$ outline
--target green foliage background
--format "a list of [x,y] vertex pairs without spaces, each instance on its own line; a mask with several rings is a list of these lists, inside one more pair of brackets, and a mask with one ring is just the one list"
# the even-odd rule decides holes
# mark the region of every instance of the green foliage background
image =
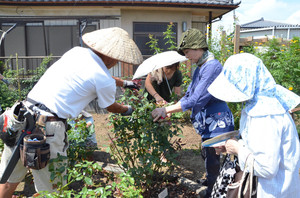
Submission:
[[[286,43],[280,43],[278,39],[274,38],[265,43],[253,43],[248,46],[244,47],[240,50],[240,54],[245,52],[253,54],[261,59],[272,75],[277,83],[299,95],[300,95],[300,46],[299,37],[295,37]],[[234,32],[227,35],[222,34],[222,28],[220,34],[216,36],[218,38],[214,38],[209,41],[210,50],[214,53],[216,59],[217,59],[224,65],[225,61],[232,55],[235,53],[233,52],[234,46],[232,40],[233,40]],[[239,123],[241,108],[242,107],[241,103],[228,103],[229,106],[234,116],[235,120],[235,128],[238,129],[239,127]],[[295,115],[295,120],[297,127],[299,135],[300,135],[300,126],[299,120],[300,114],[298,111]]]
[[[51,56],[49,56],[44,59],[37,69],[32,72],[35,73],[27,78],[20,78],[19,73],[23,72],[21,71],[23,70],[11,70],[6,68],[8,68],[3,62],[1,67],[4,69],[3,76],[4,74],[5,78],[9,80],[9,85],[7,85],[1,81],[0,82],[1,95],[0,96],[0,103],[3,110],[7,107],[11,107],[15,102],[19,100],[20,101],[26,98],[26,97],[29,92],[37,82],[47,69],[47,65],[51,60]],[[29,73],[32,71],[28,72]]]

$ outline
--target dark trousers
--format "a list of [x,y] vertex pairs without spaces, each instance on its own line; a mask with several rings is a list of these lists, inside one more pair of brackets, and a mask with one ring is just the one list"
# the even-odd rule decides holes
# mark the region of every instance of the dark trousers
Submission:
[[220,165],[220,155],[217,155],[215,149],[212,147],[203,147],[201,153],[204,161],[205,161],[206,174],[208,189],[207,187],[207,192],[205,197],[208,198],[210,197],[212,190],[214,184],[218,175],[219,175]]

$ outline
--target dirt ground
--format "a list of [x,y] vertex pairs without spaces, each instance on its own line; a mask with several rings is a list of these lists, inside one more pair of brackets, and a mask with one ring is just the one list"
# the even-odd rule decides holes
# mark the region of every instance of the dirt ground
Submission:
[[[196,133],[191,124],[185,124],[183,128],[182,140],[185,144],[179,154],[178,160],[180,165],[176,170],[176,173],[178,176],[186,178],[195,182],[200,178],[204,177],[205,173],[204,162],[201,156],[200,151],[201,137]],[[94,156],[95,160],[100,162],[107,163],[113,163],[110,154],[107,152],[109,147],[110,141],[108,134],[113,135],[110,131],[109,124],[108,114],[92,114],[95,121],[95,126],[96,136],[98,144],[99,149],[95,151]],[[35,192],[33,184],[32,178],[30,175],[25,177],[25,181],[21,183],[18,187],[16,193],[22,197],[31,197]],[[300,122],[300,118],[296,119],[297,128],[299,128]],[[187,197],[191,198],[192,196],[172,196],[175,197]],[[172,189],[183,189],[176,186]]]
[[[174,174],[180,177],[183,177],[196,182],[196,180],[202,178],[205,174],[204,162],[200,154],[200,149],[201,139],[200,135],[196,134],[191,124],[185,124],[182,129],[183,133],[181,138],[183,143],[185,144],[180,152],[179,150],[179,155],[178,159],[180,166],[176,169]],[[110,131],[109,124],[108,114],[92,114],[95,122],[95,128],[96,136],[98,144],[98,149],[94,153],[94,160],[105,163],[114,163],[108,151],[110,140],[108,134],[113,135]],[[18,187],[15,193],[21,197],[31,197],[35,192],[31,174],[28,174],[25,179]],[[172,197],[187,197],[186,192],[179,192],[184,194],[181,196],[176,195]],[[184,190],[178,186],[172,187],[177,191]],[[189,195],[188,197],[194,197]],[[169,186],[168,188],[173,188]]]
[[[182,140],[185,144],[179,154],[178,160],[181,166],[176,170],[176,174],[196,182],[196,180],[202,178],[205,172],[204,166],[204,162],[201,156],[199,147],[201,143],[201,136],[196,133],[191,124],[185,124],[183,128],[182,127],[183,135]],[[99,150],[95,154],[95,160],[105,162],[110,162],[110,155],[106,152],[109,145],[110,141],[108,134],[112,134],[110,131],[108,124],[109,120],[108,119],[108,114],[92,114],[95,122],[95,126],[96,136],[98,144]]]

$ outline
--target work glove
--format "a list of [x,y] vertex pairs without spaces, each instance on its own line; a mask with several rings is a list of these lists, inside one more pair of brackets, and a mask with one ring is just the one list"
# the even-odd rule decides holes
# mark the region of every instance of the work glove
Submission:
[[123,116],[128,116],[132,114],[133,110],[131,106],[130,105],[126,105],[128,108],[129,109],[125,112],[120,114]]
[[9,85],[9,81],[5,79],[0,79],[7,85]]
[[152,114],[151,112],[153,119],[154,117],[153,121],[155,122],[159,120],[159,119],[163,119],[167,116],[165,107],[161,108],[157,108],[152,111]]
[[123,86],[124,88],[135,89],[139,90],[139,86],[135,83],[133,81],[129,81],[125,80],[123,82]]

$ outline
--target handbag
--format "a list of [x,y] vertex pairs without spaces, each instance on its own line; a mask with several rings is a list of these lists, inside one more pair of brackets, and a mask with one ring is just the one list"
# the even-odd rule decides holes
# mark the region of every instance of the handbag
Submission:
[[228,185],[236,181],[237,174],[240,175],[240,179],[241,178],[241,174],[239,172],[240,169],[238,164],[238,160],[237,156],[227,154],[225,157],[223,164],[220,170],[220,172],[216,180],[212,190],[211,197],[212,198],[226,198],[227,193],[227,189]]
[[241,170],[236,173],[236,177],[234,182],[228,185],[227,190],[227,194],[226,198],[256,198],[257,196],[257,177],[253,175],[254,169],[254,159],[252,154],[249,154],[246,160],[244,170],[247,170],[247,167],[249,172],[245,171],[241,171]]

